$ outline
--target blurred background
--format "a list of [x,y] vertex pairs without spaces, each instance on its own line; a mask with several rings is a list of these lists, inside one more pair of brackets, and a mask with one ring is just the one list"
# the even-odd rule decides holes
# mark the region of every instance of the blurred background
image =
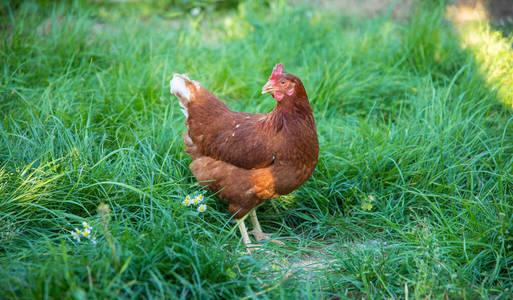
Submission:
[[[237,9],[242,5],[249,5],[259,7],[267,7],[271,4],[280,1],[258,0],[253,1],[237,0],[106,0],[86,1],[78,1],[83,5],[97,8],[98,15],[104,17],[113,17],[135,12],[143,17],[148,17],[156,15],[167,18],[171,18],[188,14],[195,15],[233,9]],[[375,16],[393,6],[393,15],[402,19],[409,15],[412,3],[417,2],[416,0],[324,0],[310,1],[292,0],[287,2],[292,5],[302,5],[306,4],[313,8],[332,10],[345,14],[353,14],[365,17]],[[509,32],[513,25],[513,0],[448,0],[447,4],[457,11],[457,21],[474,21],[488,19],[493,26]],[[11,10],[15,10],[22,4],[29,5],[33,4],[50,7],[56,2],[46,0],[34,1],[12,0],[2,6],[0,11],[4,14]]]

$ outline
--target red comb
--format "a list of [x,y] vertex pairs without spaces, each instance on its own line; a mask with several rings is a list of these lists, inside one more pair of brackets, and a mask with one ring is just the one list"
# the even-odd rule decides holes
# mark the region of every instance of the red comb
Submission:
[[276,64],[274,68],[273,69],[270,79],[272,79],[273,80],[282,75],[284,68],[284,66],[280,63],[281,64]]

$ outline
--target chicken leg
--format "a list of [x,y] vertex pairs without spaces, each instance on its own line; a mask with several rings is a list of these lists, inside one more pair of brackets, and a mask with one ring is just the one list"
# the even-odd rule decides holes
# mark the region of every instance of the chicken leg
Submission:
[[246,249],[249,254],[251,254],[251,251],[260,249],[257,245],[251,244],[251,240],[250,239],[245,225],[244,220],[238,219],[236,219],[238,226],[240,232],[244,243],[247,249]]
[[238,224],[239,230],[241,234],[243,241],[246,246],[252,243],[250,239],[245,225],[244,220],[236,219],[236,220]]
[[[251,220],[253,224],[253,230],[249,232],[255,237],[255,239],[258,241],[266,240],[271,238],[271,234],[265,233],[262,230],[257,217],[256,212],[254,209],[250,214]],[[284,245],[283,241],[275,240],[274,239],[269,241],[282,245]]]

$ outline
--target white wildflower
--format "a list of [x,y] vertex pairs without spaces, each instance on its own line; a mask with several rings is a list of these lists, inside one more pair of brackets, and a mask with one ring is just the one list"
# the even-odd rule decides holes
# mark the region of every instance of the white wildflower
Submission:
[[207,207],[205,204],[202,204],[197,208],[198,212],[202,212],[206,211]]
[[90,237],[91,230],[89,229],[85,229],[82,233],[83,236],[87,238],[91,238]]
[[192,9],[191,10],[190,12],[192,16],[198,16],[200,14],[201,10],[201,8],[200,7],[196,7]]
[[84,228],[84,230],[91,230],[92,228],[88,223],[84,221],[83,223],[82,221],[82,224]]
[[188,195],[189,196],[186,196],[185,200],[182,201],[182,205],[187,206],[189,206],[194,202],[190,199],[192,198]]
[[80,236],[76,231],[72,231],[71,234],[73,238],[74,239],[79,242],[80,242]]
[[193,199],[192,202],[195,205],[202,203],[204,198],[203,195],[199,195]]
[[92,236],[91,231],[92,233],[92,228],[88,223],[84,221],[83,223],[82,221],[83,229],[81,229],[75,228],[74,231],[71,232],[72,238],[79,242],[81,241],[81,237],[87,238],[87,239],[91,240],[93,244],[96,244],[96,239],[93,237]]

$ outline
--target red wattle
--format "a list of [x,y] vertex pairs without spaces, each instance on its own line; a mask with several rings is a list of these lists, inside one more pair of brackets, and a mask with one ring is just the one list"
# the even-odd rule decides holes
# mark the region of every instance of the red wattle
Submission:
[[284,95],[284,94],[280,92],[275,92],[277,93],[273,93],[272,95],[277,101],[281,101],[283,99]]

